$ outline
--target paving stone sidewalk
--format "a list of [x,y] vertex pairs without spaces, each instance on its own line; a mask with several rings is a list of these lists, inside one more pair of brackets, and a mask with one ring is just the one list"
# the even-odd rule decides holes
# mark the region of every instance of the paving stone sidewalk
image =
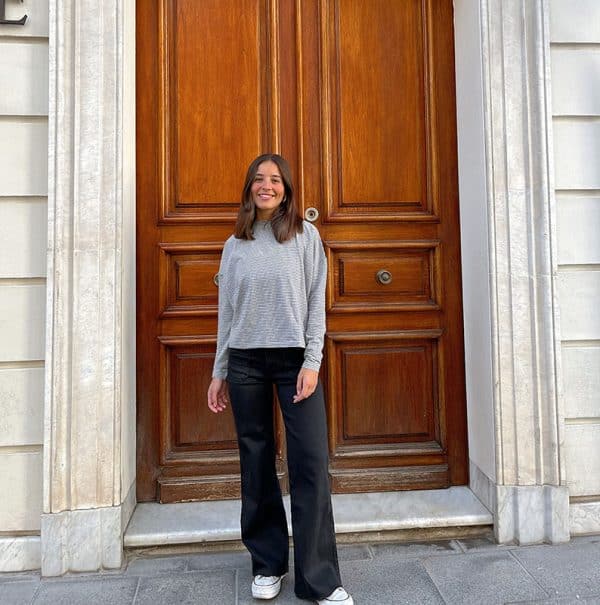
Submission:
[[[564,545],[545,545],[521,547],[495,545],[491,534],[476,538],[422,542],[343,544],[339,546],[340,565],[345,586],[353,595],[357,605],[418,605],[441,604],[464,605],[525,604],[600,604],[600,536],[579,537]],[[118,572],[40,579],[39,574],[0,575],[0,605],[36,604],[69,605],[146,605],[239,605],[262,602],[252,599],[250,592],[251,575],[248,555],[242,551],[233,551],[161,556],[132,556],[124,569]],[[285,580],[281,595],[271,603],[280,605],[309,603],[298,599],[293,594],[293,578],[291,573]]]

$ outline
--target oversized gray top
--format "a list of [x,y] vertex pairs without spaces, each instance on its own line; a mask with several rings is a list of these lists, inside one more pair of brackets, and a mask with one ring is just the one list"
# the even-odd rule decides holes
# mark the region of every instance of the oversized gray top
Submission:
[[219,272],[219,304],[217,349],[213,372],[214,378],[226,378],[229,347],[242,349],[257,348],[305,347],[303,367],[319,371],[321,364],[325,330],[325,291],[327,272],[327,262],[318,230],[309,222],[304,221],[304,232],[283,243],[279,243],[275,238],[269,221],[256,221],[254,225],[254,240],[236,239],[233,235],[225,242]]

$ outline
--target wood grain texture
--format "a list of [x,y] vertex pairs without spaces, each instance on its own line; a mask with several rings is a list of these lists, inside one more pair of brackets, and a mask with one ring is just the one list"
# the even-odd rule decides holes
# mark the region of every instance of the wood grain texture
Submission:
[[448,477],[448,467],[444,465],[432,465],[430,466],[421,466],[400,467],[392,469],[384,468],[377,468],[354,470],[349,471],[336,469],[332,470],[332,487],[335,492],[397,491],[415,489],[437,489],[449,486]]
[[[231,233],[246,165],[260,152],[281,151],[293,167],[300,208],[315,207],[319,212],[318,226],[329,260],[326,348],[321,373],[327,404],[332,487],[339,492],[431,488],[468,482],[462,329],[452,16],[452,0],[207,0],[199,3],[191,0],[138,0],[138,500],[168,501],[238,497],[239,466],[231,416],[210,416],[205,401],[215,351],[217,289],[213,281],[222,244]],[[277,467],[283,489],[287,489],[286,455],[283,425],[279,412],[275,419]],[[390,271],[393,280],[384,286],[375,277],[381,268]]]
[[426,102],[424,81],[426,55],[423,51],[425,23],[420,0],[404,1],[400,11],[398,3],[381,0],[366,2],[359,0],[330,2],[330,17],[335,29],[332,47],[333,59],[337,98],[334,104],[338,123],[337,144],[339,151],[340,206],[407,205],[422,204],[426,194],[425,119]]
[[221,245],[171,244],[160,244],[160,283],[161,317],[183,317],[191,315],[207,315],[216,316],[218,307],[218,287],[214,279],[219,270]]
[[182,0],[172,1],[162,0],[162,13],[160,55],[161,103],[163,191],[163,221],[204,221],[218,219],[232,220],[239,204],[240,180],[243,176],[243,168],[265,148],[274,148],[276,127],[273,107],[275,91],[268,80],[273,68],[273,26],[267,0]]
[[425,3],[420,0],[399,3],[374,0],[366,3],[359,0],[320,2],[319,90],[321,95],[322,134],[321,169],[325,178],[327,221],[388,220],[435,220],[435,157],[435,123],[426,117],[432,111],[430,89],[430,28]]
[[434,364],[434,346],[424,341],[394,342],[386,345],[380,342],[365,346],[363,342],[353,346],[347,342],[341,353],[342,367],[338,370],[343,388],[339,405],[342,412],[337,442],[400,441],[432,440],[435,436],[433,413],[438,398],[433,385],[436,371]]
[[[346,312],[365,310],[370,312],[414,309],[428,310],[439,307],[436,301],[436,285],[439,281],[439,263],[438,242],[417,241],[413,242],[360,242],[327,242],[326,252],[328,257],[329,275],[329,296],[327,306],[329,311]],[[378,278],[378,273],[383,270],[388,271],[392,280],[383,284]]]

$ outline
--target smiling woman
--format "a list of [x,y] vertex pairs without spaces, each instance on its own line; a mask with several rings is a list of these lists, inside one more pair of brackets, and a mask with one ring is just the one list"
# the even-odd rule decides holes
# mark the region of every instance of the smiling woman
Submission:
[[288,163],[280,156],[276,154],[263,154],[255,159],[249,166],[242,192],[240,206],[234,231],[235,237],[250,240],[254,239],[253,228],[255,220],[270,220],[277,243],[282,243],[288,240],[297,233],[303,233],[303,222],[298,211],[290,169]]
[[258,170],[251,188],[252,196],[256,209],[256,215],[258,220],[270,220],[278,206],[284,201],[284,187],[281,176],[277,164],[271,160],[263,162],[259,165]]
[[270,599],[280,593],[282,577],[288,572],[288,529],[276,467],[273,406],[273,384],[276,388],[286,429],[295,552],[295,592],[298,597],[324,603],[353,604],[352,599],[341,586],[337,557],[328,472],[327,424],[323,390],[319,377],[325,329],[325,292],[327,264],[319,233],[311,223],[303,224],[295,204],[289,167],[281,155],[261,155],[249,166],[242,195],[235,235],[226,240],[219,271],[219,297],[217,350],[211,383],[208,390],[208,408],[215,413],[223,412],[231,399],[240,454],[242,497],[241,538],[251,554],[253,576],[252,593],[255,598]]

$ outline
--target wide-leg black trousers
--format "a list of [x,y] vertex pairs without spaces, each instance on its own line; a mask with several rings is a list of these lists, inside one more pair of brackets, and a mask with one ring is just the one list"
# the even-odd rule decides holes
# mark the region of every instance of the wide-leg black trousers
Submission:
[[241,524],[242,540],[251,554],[253,575],[282,575],[288,571],[288,531],[281,493],[276,474],[273,407],[273,384],[275,384],[285,424],[291,503],[294,550],[295,594],[301,599],[318,599],[326,597],[341,584],[337,555],[328,474],[328,456],[326,416],[322,386],[320,382],[314,394],[298,403],[292,403],[296,390],[296,381],[303,362],[303,348],[230,349],[227,381],[237,432],[241,465],[242,507]]

